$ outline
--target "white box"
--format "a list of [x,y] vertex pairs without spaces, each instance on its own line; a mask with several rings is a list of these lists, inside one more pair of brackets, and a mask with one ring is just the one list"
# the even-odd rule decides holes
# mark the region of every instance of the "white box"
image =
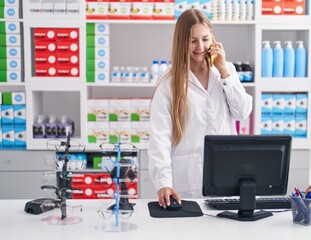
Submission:
[[79,14],[79,0],[66,0],[66,10],[67,14]]
[[150,134],[150,123],[148,122],[132,122],[131,125],[131,141],[133,144],[138,143],[146,144],[149,142]]
[[7,59],[7,70],[12,71],[20,71],[22,68],[21,63],[21,59]]
[[109,71],[105,71],[103,72],[99,71],[95,71],[95,81],[96,83],[105,84],[109,83]]
[[107,122],[109,119],[109,103],[108,99],[88,99],[87,103],[88,107],[87,113],[88,115],[88,121],[91,122]]
[[109,47],[109,36],[105,35],[98,35],[100,36],[95,36],[95,47]]
[[21,59],[21,48],[20,46],[12,47],[8,47],[7,45],[6,50],[7,59]]
[[119,143],[117,142],[124,143],[131,143],[131,122],[109,122],[109,139],[110,143]]
[[131,99],[109,99],[109,121],[130,121],[131,119]]
[[10,83],[15,83],[19,82],[17,83],[21,82],[21,71],[17,70],[15,71],[7,71],[7,82]]
[[41,13],[42,9],[41,8],[41,0],[29,0],[29,12],[33,14],[37,13]]
[[21,45],[21,35],[19,34],[6,34],[6,46],[11,47],[18,47],[16,46],[20,47]]
[[95,23],[95,35],[109,35],[110,30],[109,28],[109,24],[103,23]]
[[4,7],[4,18],[7,19],[5,18],[10,19],[18,19],[19,17],[19,7]]
[[20,28],[20,23],[16,22],[5,22],[5,30],[7,34],[19,34],[21,33]]
[[89,122],[87,123],[88,133],[88,143],[94,143],[98,144],[105,143],[109,143],[109,123],[107,122]]
[[41,10],[43,14],[53,14],[54,12],[54,0],[41,0]]
[[57,14],[66,14],[66,0],[54,0],[54,13]]
[[132,99],[131,102],[131,121],[149,121],[150,119],[150,105],[151,99]]

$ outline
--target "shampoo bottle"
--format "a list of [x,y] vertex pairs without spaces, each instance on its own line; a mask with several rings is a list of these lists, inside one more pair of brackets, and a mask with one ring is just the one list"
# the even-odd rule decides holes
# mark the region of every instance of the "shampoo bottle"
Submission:
[[281,41],[274,41],[275,46],[273,50],[273,77],[283,77],[283,73],[284,57],[283,49],[281,47]]
[[285,41],[284,56],[284,77],[294,77],[295,65],[295,52],[292,46],[292,41]]
[[295,77],[306,77],[306,50],[303,45],[303,41],[297,41],[296,44],[298,44],[298,45],[295,52]]
[[263,44],[264,46],[262,50],[262,77],[272,77],[273,57],[273,53],[272,49],[270,45],[270,41],[263,41]]

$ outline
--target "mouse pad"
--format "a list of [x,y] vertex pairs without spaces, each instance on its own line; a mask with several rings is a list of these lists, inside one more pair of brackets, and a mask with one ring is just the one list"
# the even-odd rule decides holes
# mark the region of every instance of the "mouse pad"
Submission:
[[197,202],[193,201],[190,201],[182,200],[182,209],[175,211],[173,211],[167,210],[159,206],[159,204],[157,201],[153,202],[149,202],[148,205],[150,216],[156,218],[168,218],[187,217],[196,217],[203,216],[203,213],[200,207]]

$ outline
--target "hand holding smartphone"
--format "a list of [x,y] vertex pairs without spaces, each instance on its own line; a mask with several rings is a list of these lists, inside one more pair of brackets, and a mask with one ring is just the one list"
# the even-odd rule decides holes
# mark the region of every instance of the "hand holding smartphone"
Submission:
[[[210,66],[211,67],[213,67],[215,58],[216,58],[216,55],[210,54],[209,53],[210,60],[209,58]],[[215,42],[215,39],[213,35],[212,36],[212,43],[216,43]],[[211,48],[213,45],[213,44],[210,46],[210,50]]]

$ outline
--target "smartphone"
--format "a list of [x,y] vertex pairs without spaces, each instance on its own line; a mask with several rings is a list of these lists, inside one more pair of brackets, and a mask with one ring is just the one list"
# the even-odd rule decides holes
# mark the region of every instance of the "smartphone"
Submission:
[[[209,58],[210,67],[213,67],[214,63],[214,58],[215,60],[216,55],[214,55],[210,54],[209,56],[210,60]],[[212,36],[212,43],[215,43],[215,39],[213,35]]]

